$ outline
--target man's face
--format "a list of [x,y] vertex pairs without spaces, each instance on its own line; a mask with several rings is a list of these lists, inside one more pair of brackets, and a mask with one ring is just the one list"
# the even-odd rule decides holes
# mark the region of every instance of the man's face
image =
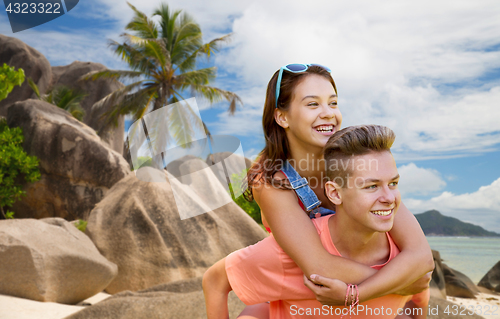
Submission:
[[351,172],[346,180],[347,184],[338,191],[344,213],[352,223],[351,225],[362,231],[367,231],[388,232],[393,226],[394,216],[401,202],[400,194],[398,187],[399,176],[394,158],[388,150],[381,152],[374,152],[361,156],[350,157],[349,167]]

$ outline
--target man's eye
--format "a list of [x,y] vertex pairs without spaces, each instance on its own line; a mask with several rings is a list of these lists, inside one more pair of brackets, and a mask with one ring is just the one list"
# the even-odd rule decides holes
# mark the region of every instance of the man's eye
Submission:
[[376,185],[372,185],[365,187],[365,189],[374,189],[378,186]]
[[392,186],[397,186],[399,182],[393,182],[388,185]]

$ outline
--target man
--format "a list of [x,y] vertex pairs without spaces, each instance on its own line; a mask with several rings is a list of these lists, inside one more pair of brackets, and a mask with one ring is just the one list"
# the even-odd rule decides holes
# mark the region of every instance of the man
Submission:
[[[325,185],[325,191],[329,200],[336,205],[336,214],[312,219],[323,245],[328,252],[380,269],[400,252],[389,234],[401,201],[397,185],[399,180],[396,164],[390,150],[395,138],[394,134],[389,128],[373,125],[347,127],[335,133],[326,144],[324,154],[328,180]],[[407,304],[409,296],[389,295],[366,301],[356,293],[358,288],[334,279],[327,280],[314,275],[303,281],[301,269],[282,250],[271,235],[258,243],[235,252],[211,267],[204,276],[203,284],[206,301],[208,318],[227,318],[227,293],[232,289],[242,301],[249,305],[270,301],[270,318],[314,318],[318,317],[337,318],[347,315],[356,318],[425,318],[429,295],[427,290],[416,296]],[[321,299],[324,290],[345,296],[345,303],[348,307],[322,305],[316,298]]]

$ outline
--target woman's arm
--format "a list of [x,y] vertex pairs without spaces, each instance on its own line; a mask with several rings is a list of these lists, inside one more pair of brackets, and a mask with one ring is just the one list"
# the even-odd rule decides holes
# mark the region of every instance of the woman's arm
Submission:
[[[395,220],[395,232],[391,233],[402,252],[383,268],[384,272],[375,270],[369,267],[341,257],[329,254],[323,246],[313,224],[298,204],[294,191],[278,189],[268,184],[261,184],[253,188],[253,194],[263,213],[271,229],[276,240],[281,247],[297,264],[307,277],[316,274],[324,277],[335,278],[347,283],[360,284],[360,301],[371,299],[390,293],[396,292],[414,282],[432,269],[433,265],[427,264],[427,255],[424,247],[420,246],[422,237],[430,254],[430,249],[418,224],[411,213],[402,204]],[[277,173],[274,178],[285,178],[283,174]],[[411,242],[414,236],[415,243]]]
[[[298,199],[294,191],[275,188],[269,183],[253,186],[253,195],[270,227],[277,242],[284,251],[293,259],[308,278],[312,273],[332,278],[336,278],[349,283],[360,283],[377,272],[370,267],[338,256],[334,256],[327,252],[323,246],[313,224],[298,204]],[[275,178],[285,178],[284,174],[280,172],[275,175]]]
[[[371,298],[363,298],[363,300],[371,299],[388,294],[402,292],[404,288],[413,283],[434,269],[434,263],[430,247],[421,228],[413,214],[412,214],[402,202],[395,216],[394,225],[390,233],[401,252],[375,275],[363,282],[360,286],[360,294]],[[420,292],[428,286],[428,280],[426,284],[422,285]],[[425,283],[425,281],[418,281]]]

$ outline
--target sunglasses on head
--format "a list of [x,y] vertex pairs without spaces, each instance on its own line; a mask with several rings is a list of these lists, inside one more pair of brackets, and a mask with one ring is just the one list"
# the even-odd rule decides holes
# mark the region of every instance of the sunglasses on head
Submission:
[[281,81],[283,72],[285,70],[289,72],[296,73],[304,72],[311,66],[317,66],[322,68],[331,73],[331,70],[327,67],[317,64],[289,64],[280,68],[276,86],[276,91],[275,98],[276,108],[278,108],[278,100],[280,92]]

